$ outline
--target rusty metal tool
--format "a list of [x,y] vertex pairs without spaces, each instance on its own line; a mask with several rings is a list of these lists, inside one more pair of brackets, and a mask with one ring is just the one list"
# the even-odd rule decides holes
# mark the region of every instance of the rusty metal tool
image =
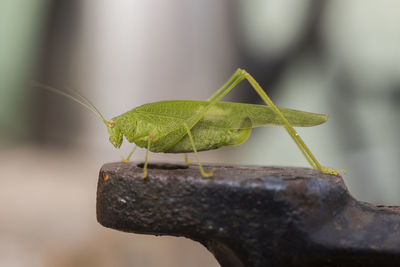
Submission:
[[127,232],[158,235],[183,236],[199,242],[208,248],[223,267],[288,266],[400,266],[400,207],[391,207],[377,206],[358,201],[351,196],[341,177],[323,174],[317,170],[298,168],[236,166],[204,166],[215,168],[214,177],[204,179],[196,166],[161,164],[151,164],[148,179],[141,179],[143,169],[135,163],[110,163],[103,166],[99,176],[97,196],[97,219],[103,226]]

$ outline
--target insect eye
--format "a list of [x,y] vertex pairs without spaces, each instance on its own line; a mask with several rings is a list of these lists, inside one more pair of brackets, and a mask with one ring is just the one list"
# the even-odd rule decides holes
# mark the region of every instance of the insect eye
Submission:
[[111,120],[108,122],[108,126],[112,128],[113,126],[114,128],[115,122]]

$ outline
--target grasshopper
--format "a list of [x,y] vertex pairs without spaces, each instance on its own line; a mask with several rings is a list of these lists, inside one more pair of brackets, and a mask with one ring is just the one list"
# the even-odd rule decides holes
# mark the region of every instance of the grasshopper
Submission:
[[[283,126],[312,167],[324,173],[338,175],[337,171],[330,168],[322,167],[292,126],[305,127],[314,126],[324,123],[327,119],[327,115],[282,108],[277,108],[261,87],[249,73],[242,69],[237,69],[224,85],[220,88],[206,101],[180,100],[162,101],[142,105],[109,120],[105,119],[96,107],[86,98],[76,92],[80,99],[46,85],[36,84],[36,86],[58,93],[80,104],[95,114],[106,125],[109,135],[109,140],[115,148],[120,148],[124,136],[128,142],[136,144],[133,149],[123,161],[128,162],[137,146],[146,149],[146,154],[142,178],[146,178],[149,151],[157,153],[161,152],[168,153],[185,153],[185,162],[189,165],[186,153],[194,152],[202,177],[209,177],[213,175],[213,169],[208,172],[204,171],[197,152],[219,148],[223,146],[238,145],[246,141],[250,136],[252,128],[269,125],[276,125]],[[245,104],[219,101],[239,83],[246,79],[265,103],[266,105]]]

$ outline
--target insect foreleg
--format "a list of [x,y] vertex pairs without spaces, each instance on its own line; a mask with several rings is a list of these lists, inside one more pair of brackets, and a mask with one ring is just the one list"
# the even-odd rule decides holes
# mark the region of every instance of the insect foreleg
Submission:
[[193,138],[191,134],[190,129],[186,123],[183,123],[184,127],[185,127],[189,138],[192,145],[193,151],[195,154],[196,160],[197,160],[200,171],[203,177],[211,177],[213,174],[213,169],[209,172],[207,173],[204,171],[199,159],[199,158],[195,145]]
[[153,138],[153,134],[151,132],[149,135],[147,148],[146,153],[145,161],[144,166],[144,168],[142,176],[143,179],[147,177],[147,172],[148,156],[149,152],[151,143]]
[[135,150],[136,150],[137,146],[138,145],[135,145],[131,152],[128,154],[127,158],[122,157],[122,161],[125,162],[129,162],[130,159]]

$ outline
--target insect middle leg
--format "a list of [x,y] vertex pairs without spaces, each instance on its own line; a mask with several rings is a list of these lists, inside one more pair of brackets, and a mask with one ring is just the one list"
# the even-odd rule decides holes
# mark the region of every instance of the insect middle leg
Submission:
[[148,156],[150,148],[151,143],[153,139],[153,135],[154,134],[150,133],[148,139],[148,143],[147,147],[145,160],[143,173],[141,178],[143,178],[143,179],[147,177],[147,170],[148,160]]
[[192,145],[193,151],[195,154],[196,159],[201,173],[203,177],[211,177],[213,174],[213,168],[210,172],[206,173],[203,168],[200,162],[199,158],[195,145],[192,135],[190,131],[190,129],[186,123],[183,123],[184,127],[185,127],[189,138]]

